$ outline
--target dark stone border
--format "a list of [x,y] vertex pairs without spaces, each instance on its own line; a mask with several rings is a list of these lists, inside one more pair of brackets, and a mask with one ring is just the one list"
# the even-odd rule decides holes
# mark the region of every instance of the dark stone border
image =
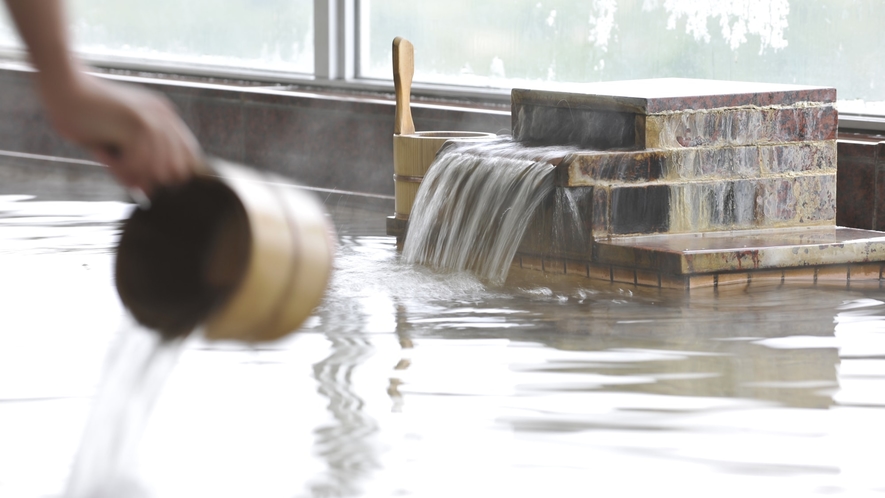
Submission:
[[[299,91],[290,87],[258,87],[199,84],[159,79],[127,78],[166,95],[177,106],[185,122],[190,126],[208,154],[284,175],[300,183],[316,187],[393,196],[392,138],[395,106],[391,96]],[[61,139],[51,128],[32,89],[30,72],[0,67],[0,150],[78,159],[89,159],[83,151]],[[508,132],[510,128],[509,106],[488,106],[484,109],[462,105],[416,102],[411,110],[418,130],[452,131]]]

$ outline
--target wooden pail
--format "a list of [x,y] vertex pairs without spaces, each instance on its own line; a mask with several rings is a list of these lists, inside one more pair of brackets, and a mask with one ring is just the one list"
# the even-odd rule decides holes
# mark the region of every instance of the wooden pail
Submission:
[[393,141],[394,174],[395,188],[395,218],[402,220],[408,220],[420,184],[440,148],[449,140],[466,141],[486,140],[496,138],[496,134],[477,132],[455,131],[423,131],[406,135],[394,134]]
[[330,275],[335,245],[334,231],[322,206],[309,192],[265,174],[213,158],[207,162],[209,172],[199,175],[183,186],[157,193],[148,209],[137,209],[125,223],[117,251],[115,281],[121,300],[138,322],[168,337],[183,335],[200,326],[207,338],[265,341],[281,338],[299,327],[322,298]]

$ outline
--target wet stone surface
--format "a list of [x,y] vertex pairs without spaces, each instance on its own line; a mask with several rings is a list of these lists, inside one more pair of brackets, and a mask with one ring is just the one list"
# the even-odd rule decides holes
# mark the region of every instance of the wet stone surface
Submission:
[[575,145],[586,148],[602,150],[624,148],[630,149],[640,147],[642,143],[641,137],[637,137],[637,129],[634,115],[630,113],[616,112],[592,109],[577,109],[526,105],[514,107],[512,134],[515,140],[528,144],[549,145]]
[[[835,90],[828,88],[696,80],[662,79],[585,85],[574,93],[521,90],[513,90],[514,139],[555,143],[585,137],[577,142],[589,147],[594,132],[601,141],[594,150],[578,150],[558,164],[555,178],[559,189],[593,188],[593,202],[583,202],[581,216],[587,219],[591,245],[608,237],[630,235],[697,233],[836,225],[836,131]],[[629,128],[630,116],[634,116],[634,130]],[[791,264],[802,266],[803,262],[797,257]],[[606,120],[617,125],[605,128]],[[595,248],[583,252],[596,254]]]
[[743,270],[761,270],[775,268],[798,268],[838,264],[863,264],[885,261],[885,233],[855,229],[826,227],[787,230],[776,229],[695,234],[614,238],[597,242],[596,262],[655,269],[676,274],[689,274]]
[[726,179],[786,177],[797,173],[820,172],[836,173],[836,144],[833,140],[775,145],[752,145],[736,147],[699,147],[680,149],[656,149],[641,151],[579,151],[566,158],[560,166],[562,171],[558,177],[558,183],[563,186],[583,186],[603,184],[659,181],[676,182],[703,179]]
[[845,138],[840,140],[838,144],[839,165],[837,190],[839,194],[837,198],[837,223],[844,226],[877,230],[885,230],[885,143],[881,142],[882,136],[861,136],[846,134]]
[[792,105],[801,102],[832,104],[837,100],[835,88],[796,85],[673,78],[656,79],[617,81],[574,85],[567,91],[514,90],[512,99],[515,106],[524,104],[578,108],[591,108],[648,114],[747,106],[760,107]]
[[775,144],[787,142],[831,140],[836,139],[837,113],[832,104],[802,102],[801,104],[761,108],[726,108],[713,110],[673,112],[645,116],[646,148],[672,148],[705,146],[710,147],[733,146],[760,144]]

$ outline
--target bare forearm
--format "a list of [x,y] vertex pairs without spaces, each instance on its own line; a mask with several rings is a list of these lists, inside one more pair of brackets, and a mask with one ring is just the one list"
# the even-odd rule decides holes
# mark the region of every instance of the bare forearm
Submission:
[[53,90],[68,84],[79,72],[79,64],[70,52],[66,18],[63,0],[5,0],[21,36],[28,48],[32,63],[39,72],[38,79],[43,93],[53,93]]
[[111,171],[124,185],[150,193],[155,187],[179,183],[189,178],[202,163],[200,148],[190,131],[177,115],[171,104],[161,96],[136,87],[120,85],[82,72],[81,64],[70,52],[63,0],[5,0],[37,70],[36,79],[39,92],[51,121],[61,135],[91,150],[99,160],[108,165]]

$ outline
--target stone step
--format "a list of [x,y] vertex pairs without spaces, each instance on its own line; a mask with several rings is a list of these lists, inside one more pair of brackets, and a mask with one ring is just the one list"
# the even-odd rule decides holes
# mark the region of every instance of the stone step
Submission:
[[639,151],[582,151],[568,155],[557,167],[557,184],[566,187],[574,187],[649,182],[674,182],[685,180],[739,179],[785,177],[797,173],[815,172],[826,173],[836,173],[837,147],[834,140],[786,144],[731,147],[696,147],[676,149],[654,149]]
[[885,261],[885,233],[841,227],[814,227],[797,229],[755,230],[662,236],[620,237],[597,241],[593,262],[656,270],[676,275],[690,275],[717,272],[750,271],[793,268],[809,266],[855,264]]
[[521,248],[512,263],[518,267],[558,274],[575,275],[608,282],[687,290],[706,287],[732,287],[762,284],[822,284],[848,286],[871,283],[878,287],[885,270],[885,233],[841,227],[755,230],[698,234],[614,238],[595,241],[593,254],[585,257],[573,254],[554,254],[534,251],[530,248]]
[[834,106],[836,93],[833,88],[792,85],[733,82],[673,78],[584,84],[575,86],[575,92],[513,89],[512,94],[512,133],[515,140],[535,144],[576,145],[597,150],[671,148],[703,146],[730,146],[828,140],[836,138],[837,114]]
[[559,187],[553,196],[538,208],[526,237],[527,242],[536,246],[555,240],[570,252],[587,253],[590,241],[611,237],[662,234],[703,233],[723,231],[820,226],[835,227],[836,175],[832,173],[810,173],[784,178],[619,184],[590,187]]

